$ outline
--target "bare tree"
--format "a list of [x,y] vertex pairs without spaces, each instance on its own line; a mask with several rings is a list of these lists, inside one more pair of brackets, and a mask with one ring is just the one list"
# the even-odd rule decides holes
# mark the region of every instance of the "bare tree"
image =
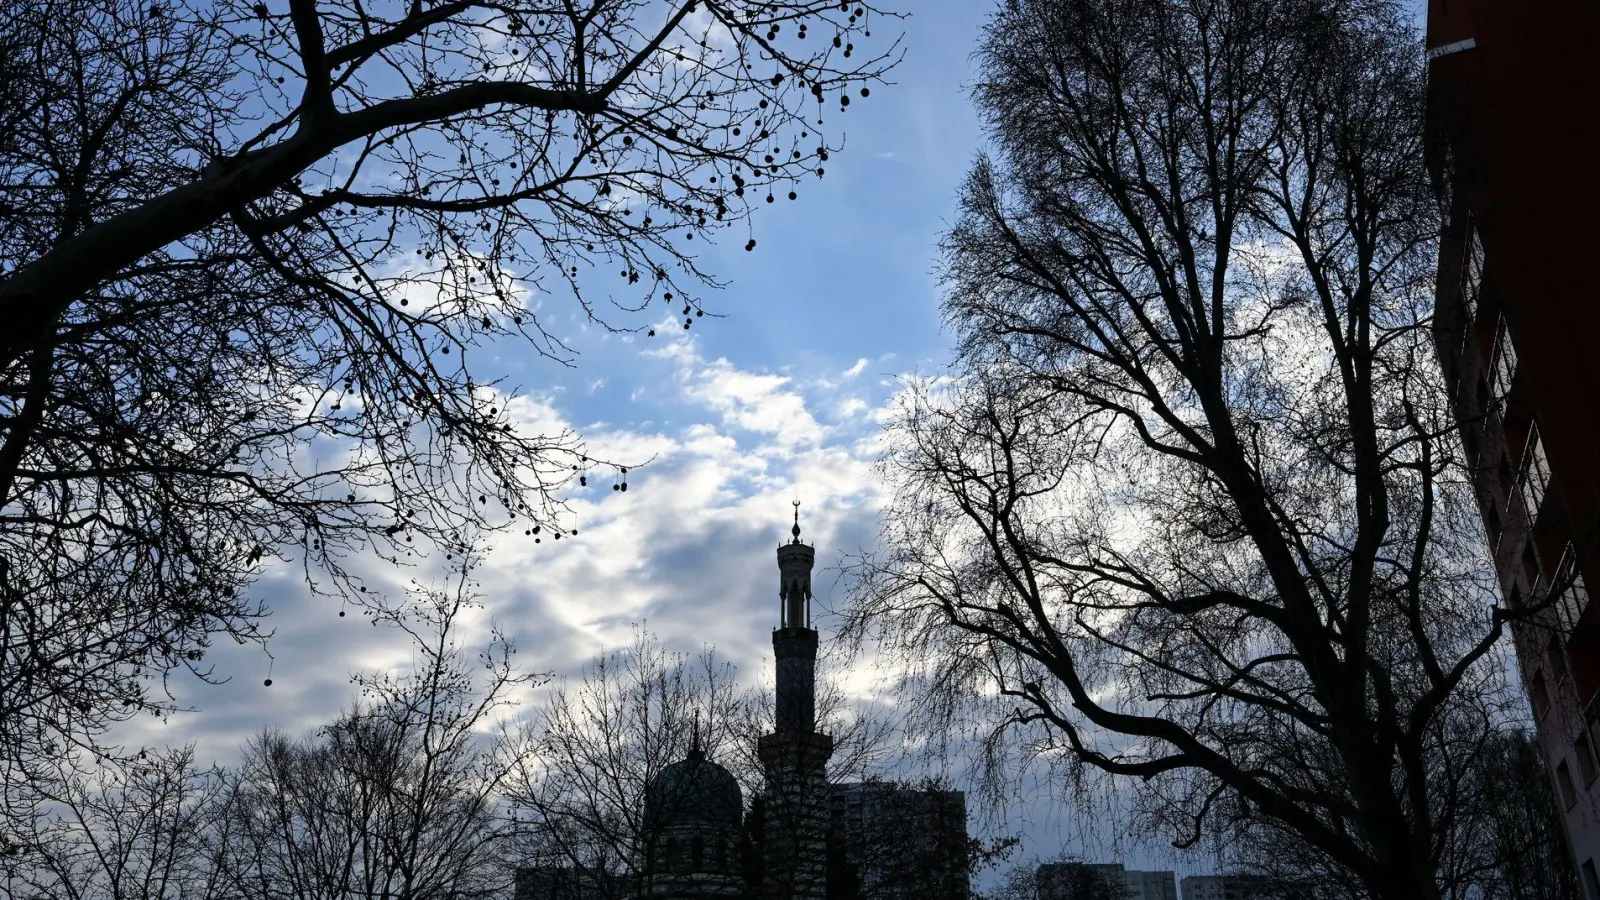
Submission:
[[1092,868],[1076,857],[1061,855],[1046,861],[1036,857],[1021,861],[1004,871],[994,887],[983,895],[984,900],[1125,900],[1127,893],[1126,885],[1111,882],[1102,872]]
[[50,802],[49,811],[30,818],[23,834],[14,836],[0,859],[0,896],[10,900],[170,900],[221,900],[225,895],[212,867],[209,842],[224,785],[221,771],[197,768],[192,746],[163,753],[140,752],[123,765],[101,765],[86,773],[69,760],[62,763],[45,791]]
[[661,823],[648,814],[651,788],[667,767],[684,759],[697,739],[709,760],[736,768],[744,701],[732,667],[708,651],[693,657],[666,651],[649,632],[640,630],[629,646],[597,656],[575,680],[560,682],[517,732],[514,770],[506,795],[517,822],[519,859],[531,869],[583,873],[599,896],[631,897],[652,870],[659,847]]
[[[631,895],[647,877],[664,869],[658,860],[663,834],[662,798],[649,794],[664,769],[685,759],[696,739],[708,759],[728,769],[739,785],[746,808],[741,850],[746,879],[761,879],[759,845],[763,823],[784,811],[765,809],[761,801],[765,782],[756,739],[772,728],[771,696],[739,685],[736,670],[709,650],[690,656],[669,651],[643,629],[629,646],[597,656],[577,679],[559,684],[528,720],[513,743],[517,771],[505,793],[517,822],[519,857],[529,868],[585,873],[585,888],[605,897]],[[821,679],[817,719],[834,736],[836,751],[828,769],[834,778],[869,771],[885,758],[888,730],[882,722],[851,709],[838,686]]]
[[1482,868],[1476,880],[1483,900],[1580,900],[1583,895],[1563,824],[1562,815],[1536,735],[1521,729],[1493,734],[1485,741],[1481,759],[1464,791],[1473,811],[1465,855]]
[[363,586],[340,562],[358,551],[400,560],[435,547],[457,554],[465,530],[520,527],[533,541],[569,530],[555,495],[588,463],[574,435],[518,429],[511,391],[480,367],[477,353],[518,343],[561,364],[573,363],[543,295],[565,291],[601,327],[643,332],[658,302],[694,323],[717,280],[699,266],[694,249],[745,223],[750,208],[796,192],[840,146],[834,112],[867,95],[899,53],[887,40],[866,51],[877,9],[827,0],[452,0],[436,3],[335,0],[18,0],[0,23],[0,347],[0,757],[9,787],[28,784],[27,765],[75,743],[93,750],[108,721],[172,708],[156,677],[185,666],[204,676],[210,635],[258,638],[247,584],[275,556],[304,564],[311,589],[361,598]]
[[412,635],[420,659],[406,675],[361,675],[362,698],[346,713],[312,737],[296,741],[278,732],[265,731],[248,745],[238,769],[230,775],[226,805],[212,839],[218,877],[237,898],[393,898],[403,900],[508,896],[511,884],[506,823],[499,799],[508,771],[494,741],[495,712],[534,677],[518,673],[510,658],[514,651],[496,631],[482,650],[474,655],[460,644],[465,613],[473,606],[467,563],[453,589],[420,591],[406,607],[391,607],[392,622]]
[[[1456,874],[1455,893],[1479,900],[1580,900],[1583,896],[1561,820],[1561,814],[1537,738],[1526,730],[1463,733],[1462,739],[1483,742],[1455,789],[1460,792],[1447,853],[1454,861],[1447,867]],[[1264,821],[1245,835],[1217,848],[1218,857],[1249,877],[1253,898],[1269,900],[1364,900],[1371,894],[1329,855],[1307,846],[1298,835]]]
[[976,95],[998,155],[974,166],[943,249],[947,316],[960,341],[952,377],[908,389],[884,466],[896,490],[877,553],[861,561],[849,627],[904,664],[910,692],[935,736],[972,717],[990,728],[992,760],[1038,759],[1137,781],[1143,818],[1187,848],[1211,832],[1226,841],[1266,826],[1311,848],[1374,898],[1436,898],[1469,892],[1480,861],[1454,852],[1473,814],[1462,787],[1480,765],[1484,737],[1506,723],[1504,623],[1532,611],[1501,605],[1429,335],[1438,219],[1421,156],[1422,44],[1400,7],[1380,0],[1172,0],[1005,0],[984,33]]
[[405,603],[380,607],[382,617],[411,637],[419,660],[406,675],[357,675],[361,696],[349,711],[314,736],[299,741],[269,730],[250,742],[236,771],[197,769],[192,747],[155,755],[142,750],[128,759],[99,758],[91,769],[72,756],[57,765],[54,779],[36,786],[46,803],[29,818],[20,840],[11,839],[0,858],[6,878],[0,896],[22,900],[42,897],[219,900],[290,897],[472,898],[504,895],[509,886],[508,835],[497,794],[507,767],[492,730],[496,711],[535,678],[518,673],[511,662],[512,648],[494,631],[476,656],[460,645],[465,617],[473,608],[470,560],[461,564],[455,584],[443,590],[416,589]]

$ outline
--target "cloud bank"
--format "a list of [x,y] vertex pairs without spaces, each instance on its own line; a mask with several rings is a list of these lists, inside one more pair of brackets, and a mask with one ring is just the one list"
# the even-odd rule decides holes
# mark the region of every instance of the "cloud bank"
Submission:
[[[533,431],[578,430],[597,458],[649,461],[627,473],[628,491],[615,490],[621,473],[595,468],[569,499],[574,537],[536,542],[518,528],[492,537],[474,574],[483,604],[462,635],[468,645],[485,637],[492,622],[510,637],[528,671],[570,674],[601,651],[628,643],[638,625],[645,624],[671,649],[693,653],[711,646],[753,684],[771,667],[769,635],[778,611],[774,547],[788,536],[795,497],[801,499],[804,538],[819,548],[814,587],[824,609],[841,586],[830,565],[870,544],[881,500],[874,472],[883,384],[858,378],[865,364],[806,373],[742,368],[723,358],[706,358],[699,337],[682,332],[642,353],[633,396],[614,421],[578,422],[562,407],[583,397],[525,395],[508,406],[520,426]],[[175,678],[174,694],[202,712],[131,723],[120,737],[131,744],[197,743],[201,759],[228,763],[241,743],[264,726],[300,733],[327,721],[352,700],[352,673],[408,667],[413,659],[406,636],[305,591],[299,570],[284,565],[264,576],[256,590],[272,609],[268,649],[225,642],[209,655],[225,685]],[[408,570],[355,562],[367,584],[393,597],[402,594],[410,581],[436,585],[445,575],[443,559],[429,559]]]

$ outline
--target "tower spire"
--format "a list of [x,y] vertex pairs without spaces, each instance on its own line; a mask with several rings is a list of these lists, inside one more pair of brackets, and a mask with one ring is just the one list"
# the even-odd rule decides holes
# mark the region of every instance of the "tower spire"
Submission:
[[779,728],[810,734],[814,723],[814,663],[817,645],[817,634],[811,627],[809,604],[812,598],[811,575],[814,562],[814,548],[800,541],[799,504],[798,499],[794,503],[794,523],[791,529],[792,540],[777,547],[777,560],[780,571],[780,624],[773,637],[778,666],[777,693]]
[[798,518],[800,502],[796,499],[793,503],[794,509],[794,523],[791,529],[792,540],[779,546],[777,555],[780,572],[780,629],[810,629],[811,573],[814,561],[814,549],[800,541],[801,529]]
[[811,578],[815,549],[800,540],[799,499],[795,498],[791,540],[778,544],[777,559],[780,571],[780,626],[772,632],[776,667],[774,732],[761,737],[757,746],[767,777],[763,900],[826,900],[828,792],[825,766],[833,750],[832,738],[816,729],[815,674],[819,635],[810,624]]

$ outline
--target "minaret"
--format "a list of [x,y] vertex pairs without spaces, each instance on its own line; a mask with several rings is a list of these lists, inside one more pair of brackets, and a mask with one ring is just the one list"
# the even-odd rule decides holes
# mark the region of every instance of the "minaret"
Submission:
[[791,541],[779,546],[777,553],[780,576],[780,622],[772,637],[776,660],[776,729],[759,740],[758,750],[766,773],[763,900],[825,900],[827,803],[826,763],[833,749],[832,738],[815,730],[815,663],[818,644],[818,633],[810,627],[811,573],[814,562],[814,548],[801,542],[797,500]]
[[798,520],[799,502],[795,501],[795,521],[791,531],[793,540],[778,547],[777,554],[780,576],[780,623],[773,635],[776,664],[776,733],[810,734],[815,723],[815,662],[818,645],[818,633],[810,627],[811,573],[814,562],[814,548],[799,541],[801,531]]

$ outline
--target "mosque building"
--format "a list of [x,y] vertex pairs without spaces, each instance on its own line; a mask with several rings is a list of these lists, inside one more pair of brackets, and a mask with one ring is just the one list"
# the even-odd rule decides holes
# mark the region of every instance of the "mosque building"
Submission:
[[801,541],[797,502],[791,539],[778,547],[780,621],[772,636],[776,665],[775,728],[758,739],[757,754],[765,776],[761,791],[746,808],[737,778],[707,755],[696,734],[686,758],[664,767],[647,791],[643,822],[649,836],[637,878],[546,869],[519,870],[515,900],[950,900],[969,900],[965,800],[960,791],[910,788],[887,782],[834,782],[826,769],[834,748],[832,737],[818,730],[816,718],[816,665],[819,637],[811,622],[813,547]]

